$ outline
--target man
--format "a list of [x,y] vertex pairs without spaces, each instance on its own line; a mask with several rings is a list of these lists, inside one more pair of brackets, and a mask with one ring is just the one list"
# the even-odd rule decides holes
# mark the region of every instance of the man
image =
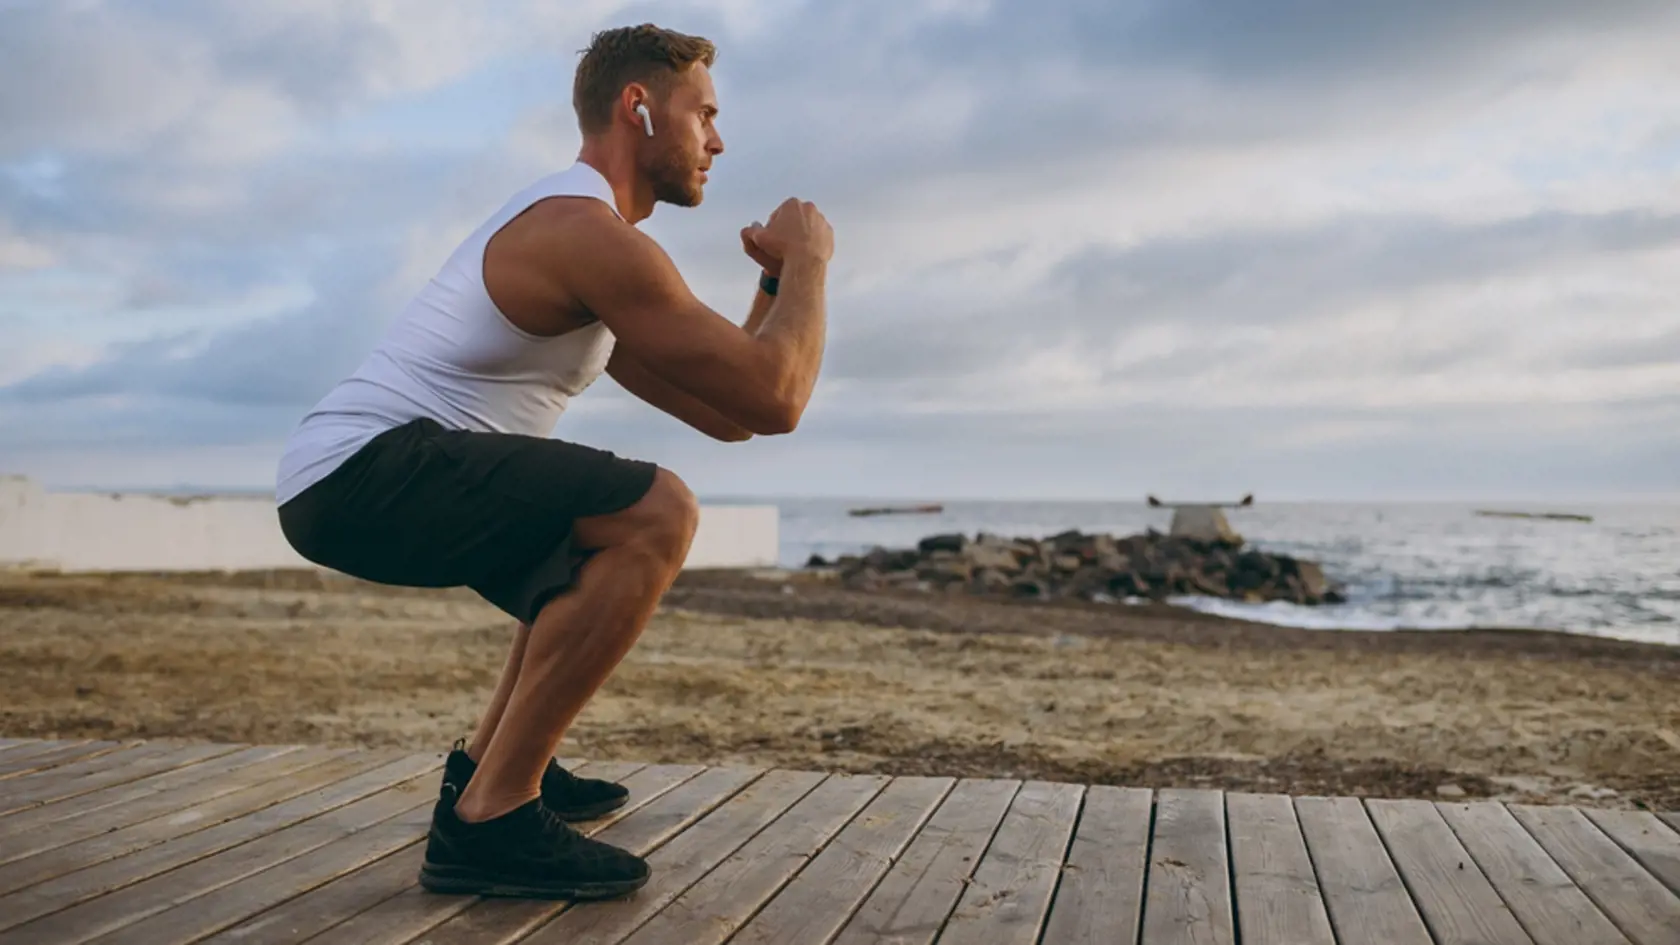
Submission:
[[594,817],[625,803],[622,786],[570,775],[553,755],[568,727],[637,638],[684,562],[697,522],[696,500],[680,479],[664,468],[548,437],[566,405],[604,370],[632,393],[714,438],[731,442],[795,429],[817,379],[825,338],[825,278],[833,232],[813,204],[792,199],[740,233],[744,251],[764,269],[748,316],[739,327],[696,300],[663,250],[635,227],[660,202],[698,206],[712,161],[723,151],[710,72],[716,48],[706,39],[645,25],[597,33],[577,66],[573,99],[584,141],[575,164],[519,192],[465,241],[405,309],[368,359],[310,412],[292,436],[280,465],[277,492],[282,529],[300,554],[323,566],[377,582],[413,586],[467,586],[520,622],[502,676],[472,738],[449,753],[420,875],[427,890],[559,899],[618,896],[645,884],[649,867],[636,855],[584,837],[563,821]]

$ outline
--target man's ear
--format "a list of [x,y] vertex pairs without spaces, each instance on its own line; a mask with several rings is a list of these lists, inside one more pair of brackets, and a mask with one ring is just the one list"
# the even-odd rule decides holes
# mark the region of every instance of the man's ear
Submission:
[[646,104],[651,111],[654,106],[651,90],[644,84],[637,82],[629,82],[621,91],[619,98],[618,113],[615,118],[626,121],[639,128],[643,123],[643,119],[636,110],[637,104]]

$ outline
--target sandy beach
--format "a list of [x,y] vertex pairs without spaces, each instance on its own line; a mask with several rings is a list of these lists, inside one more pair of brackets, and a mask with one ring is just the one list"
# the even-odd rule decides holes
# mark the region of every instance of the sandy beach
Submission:
[[[1169,607],[1017,602],[844,589],[803,574],[750,575],[686,572],[639,644],[575,726],[561,755],[656,762],[742,763],[864,772],[1029,777],[1097,783],[1404,797],[1481,797],[1680,809],[1680,649],[1533,631],[1383,633],[1291,630],[1206,616]],[[440,749],[469,732],[503,659],[511,623],[468,592],[396,590],[307,571],[229,575],[0,575],[0,736],[174,738]]]

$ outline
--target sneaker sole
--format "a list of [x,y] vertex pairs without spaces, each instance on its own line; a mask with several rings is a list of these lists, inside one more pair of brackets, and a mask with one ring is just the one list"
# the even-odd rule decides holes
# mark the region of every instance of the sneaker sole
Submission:
[[475,895],[487,897],[581,900],[616,898],[632,892],[645,885],[649,877],[645,876],[631,880],[536,884],[490,875],[467,868],[438,866],[426,861],[420,870],[419,883],[424,889],[435,893],[457,895]]
[[579,822],[595,819],[620,808],[629,801],[628,796],[604,800],[591,805],[570,807],[564,809],[552,807],[548,808],[567,822]]

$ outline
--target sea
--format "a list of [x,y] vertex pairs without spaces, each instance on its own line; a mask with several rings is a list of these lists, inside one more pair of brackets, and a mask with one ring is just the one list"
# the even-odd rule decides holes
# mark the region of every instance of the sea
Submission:
[[[1427,503],[1349,504],[1258,502],[1251,507],[1226,509],[1226,518],[1251,548],[1317,561],[1346,590],[1347,603],[1309,607],[1280,602],[1253,604],[1198,597],[1177,598],[1172,602],[1203,611],[1274,624],[1329,630],[1536,628],[1680,646],[1680,505],[1578,505],[1536,508]],[[780,565],[802,568],[814,553],[829,559],[875,547],[906,548],[930,534],[987,532],[1008,537],[1044,538],[1070,529],[1121,536],[1170,527],[1171,510],[1136,502],[1020,501],[942,501],[941,513],[853,517],[850,508],[919,504],[919,500],[731,498],[705,500],[730,504],[774,504],[780,509]],[[1590,515],[1591,521],[1482,516],[1479,509],[1558,513]]]

